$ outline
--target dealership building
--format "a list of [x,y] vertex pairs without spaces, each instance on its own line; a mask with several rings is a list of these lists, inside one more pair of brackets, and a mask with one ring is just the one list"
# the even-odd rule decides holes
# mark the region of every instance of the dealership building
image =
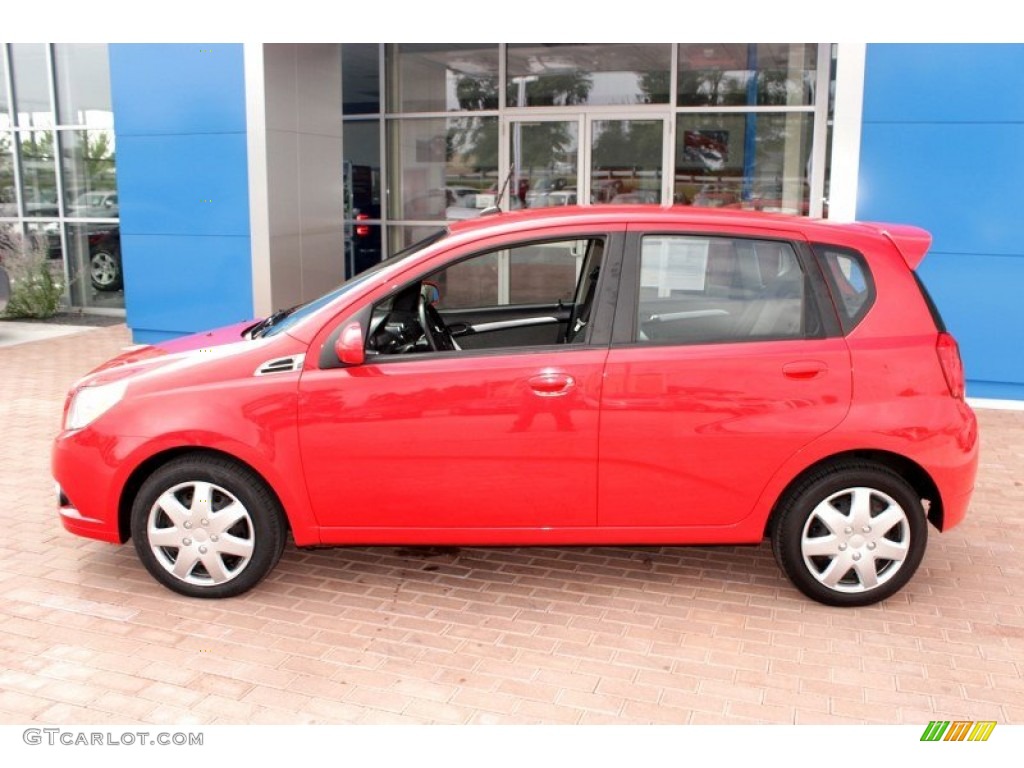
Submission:
[[68,304],[92,312],[124,315],[136,342],[153,342],[262,315],[313,298],[354,273],[445,226],[496,204],[505,209],[575,204],[659,203],[769,210],[807,216],[912,223],[932,232],[933,245],[919,272],[962,346],[970,397],[1024,402],[1024,355],[1018,338],[1024,330],[1024,255],[1015,201],[1024,169],[1024,106],[1018,74],[1024,70],[1024,44],[649,43],[627,44],[66,44],[10,43],[0,49],[0,225],[41,243],[53,268],[64,272]]

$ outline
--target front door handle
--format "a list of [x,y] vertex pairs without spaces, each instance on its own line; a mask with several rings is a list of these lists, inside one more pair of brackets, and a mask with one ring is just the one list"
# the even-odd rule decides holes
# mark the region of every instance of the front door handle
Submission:
[[569,375],[560,373],[545,373],[531,377],[528,381],[529,386],[532,391],[539,396],[549,397],[566,395],[575,385],[575,381],[573,377]]
[[784,375],[789,378],[799,380],[808,380],[818,378],[822,376],[827,372],[828,368],[827,364],[822,361],[816,360],[802,360],[790,362],[784,365],[782,369]]

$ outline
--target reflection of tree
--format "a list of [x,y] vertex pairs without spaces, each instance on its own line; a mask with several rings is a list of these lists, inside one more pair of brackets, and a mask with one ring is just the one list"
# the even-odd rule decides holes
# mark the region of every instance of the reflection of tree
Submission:
[[[11,151],[12,145],[8,134],[0,134],[0,203],[7,204],[15,202],[16,198],[14,185],[13,162]],[[5,212],[1,215],[11,215]]]
[[799,70],[793,71],[789,69],[787,58],[783,55],[765,56],[762,46],[750,44],[743,46],[727,46],[731,50],[721,52],[720,58],[714,65],[705,67],[681,67],[678,77],[679,103],[684,106],[783,106],[792,103],[809,103],[812,73],[810,64]]
[[56,214],[56,180],[54,164],[54,133],[50,131],[32,131],[21,135],[20,148],[22,160],[23,178],[22,183],[27,211],[45,215]]
[[[616,171],[628,171],[634,173],[640,171],[660,171],[662,164],[663,127],[660,120],[612,120],[596,122],[592,164],[596,182],[602,173],[609,174]],[[607,190],[605,194],[610,196],[617,191],[633,191],[636,185],[635,180],[622,187],[621,179],[612,190]],[[639,187],[655,188],[658,181],[640,183]]]
[[[499,125],[497,120],[489,118],[467,118],[454,121],[446,139],[449,160],[461,159],[476,172],[496,171],[498,164],[499,140]],[[549,168],[557,163],[572,162],[576,149],[576,137],[571,125],[563,121],[533,123],[522,134],[520,162],[528,161],[532,168]],[[526,102],[531,105],[569,105],[587,103],[593,79],[585,72],[574,71],[541,76],[535,81],[525,83]],[[498,105],[498,83],[496,78],[463,76],[456,82],[456,93],[461,110],[495,109]],[[510,82],[509,104],[516,104],[518,84]]]
[[95,186],[98,182],[103,184],[112,183],[114,178],[115,158],[111,132],[104,131],[92,131],[84,133],[84,149],[82,158],[85,166],[86,175],[90,182],[90,186]]
[[461,110],[494,110],[498,108],[498,87],[497,78],[491,77],[469,76],[461,76],[456,83],[456,96]]
[[643,95],[640,102],[645,104],[660,103],[667,103],[671,102],[670,93],[671,76],[669,72],[664,70],[646,72],[640,77],[639,86]]
[[498,164],[498,119],[471,117],[450,120],[446,138],[446,161],[449,166],[460,166],[475,173],[496,172]]
[[509,105],[524,106],[569,106],[586,104],[589,100],[589,95],[593,85],[593,79],[588,73],[578,70],[567,70],[563,72],[546,73],[526,82],[524,91],[525,104],[519,104],[519,84],[515,78],[509,78],[507,97]]

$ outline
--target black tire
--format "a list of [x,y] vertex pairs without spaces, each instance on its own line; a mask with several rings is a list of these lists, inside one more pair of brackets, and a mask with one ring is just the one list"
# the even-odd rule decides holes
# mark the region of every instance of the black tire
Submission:
[[833,606],[865,606],[887,599],[907,583],[919,566],[927,544],[928,525],[920,497],[902,477],[884,466],[862,462],[831,465],[812,474],[792,489],[781,503],[772,533],[773,552],[782,570],[799,590],[816,601]]
[[250,469],[225,457],[201,455],[189,455],[172,460],[155,471],[142,485],[133,503],[131,515],[131,531],[138,556],[151,575],[172,591],[191,597],[218,598],[237,596],[251,589],[271,571],[281,557],[287,536],[287,525],[281,506],[262,478]]

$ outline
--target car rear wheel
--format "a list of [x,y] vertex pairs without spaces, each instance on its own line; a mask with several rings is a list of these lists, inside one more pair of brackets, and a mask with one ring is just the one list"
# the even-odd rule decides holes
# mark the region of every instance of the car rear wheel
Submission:
[[183,595],[207,598],[231,597],[249,590],[270,572],[282,554],[287,532],[284,515],[277,500],[260,477],[251,470],[223,457],[187,456],[172,461],[155,471],[143,484],[133,503],[131,527],[136,550],[145,567],[161,584]]
[[839,606],[860,606],[872,604],[890,597],[907,583],[920,564],[927,543],[927,522],[920,497],[902,477],[882,465],[851,463],[831,467],[807,478],[789,493],[782,503],[772,537],[773,550],[780,567],[798,589],[811,598],[825,604]]

